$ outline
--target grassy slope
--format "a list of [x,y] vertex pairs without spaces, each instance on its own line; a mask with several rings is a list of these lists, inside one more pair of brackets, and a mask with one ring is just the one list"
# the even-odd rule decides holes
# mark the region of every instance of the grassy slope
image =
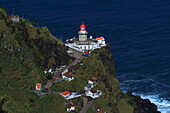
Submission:
[[[111,52],[111,48],[108,46],[105,47],[101,49],[95,50],[94,50],[90,56],[83,59],[80,63],[84,64],[81,67],[80,64],[78,64],[70,69],[75,77],[75,79],[70,82],[64,81],[59,82],[61,83],[57,83],[57,84],[52,86],[55,91],[62,91],[66,90],[73,91],[83,91],[84,87],[87,83],[88,79],[93,77],[94,76],[98,78],[99,78],[99,83],[93,88],[96,88],[103,91],[103,93],[99,98],[95,99],[94,104],[95,102],[95,109],[102,107],[104,108],[106,112],[111,113],[111,112],[120,113],[132,113],[135,107],[135,103],[126,95],[120,90],[120,88],[118,80],[114,78],[115,74],[114,63]],[[89,112],[92,112],[90,109]]]
[[[65,112],[65,100],[61,96],[57,96],[53,97],[49,96],[43,99],[39,99],[39,97],[34,93],[30,93],[29,91],[31,87],[35,88],[35,83],[40,82],[38,83],[46,84],[48,75],[43,72],[44,67],[51,67],[58,63],[58,65],[66,64],[69,59],[68,55],[66,53],[66,49],[63,43],[50,34],[46,27],[40,28],[35,28],[30,25],[31,22],[27,20],[16,23],[11,21],[7,21],[7,16],[5,9],[0,9],[0,67],[0,112],[12,112],[16,113],[37,112],[41,111],[42,112],[47,112],[46,106],[48,108],[48,112],[54,113],[58,110],[63,113]],[[8,51],[9,47],[13,47],[13,52]],[[20,57],[22,55],[24,58],[23,62]],[[62,53],[60,56],[54,53]],[[48,48],[54,48],[49,50]],[[5,49],[4,47],[8,47]]]

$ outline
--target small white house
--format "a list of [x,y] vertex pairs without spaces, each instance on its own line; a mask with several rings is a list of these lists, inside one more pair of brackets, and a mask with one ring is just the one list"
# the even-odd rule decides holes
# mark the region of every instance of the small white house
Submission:
[[63,91],[65,92],[59,93],[67,100],[79,97],[81,96],[79,93],[75,92]]
[[72,73],[70,72],[65,72],[67,73],[63,73],[62,76],[63,79],[70,81],[74,79],[74,76],[70,74]]
[[10,20],[14,22],[19,22],[20,21],[19,17],[14,16],[10,16],[9,15],[8,20]]
[[44,73],[53,73],[53,70],[48,68],[45,68],[44,71]]
[[38,83],[36,83],[36,90],[41,90],[42,86],[42,84]]
[[67,108],[67,112],[75,111],[75,106],[74,105],[70,103],[71,104],[68,104]]
[[65,91],[61,93],[62,96],[66,98],[70,96],[71,94],[71,92],[67,91]]
[[94,77],[92,77],[92,78],[88,80],[88,84],[92,84],[93,85],[97,83],[98,82],[98,78]]
[[98,98],[102,93],[101,89],[100,91],[97,89],[92,89],[86,92],[86,96],[89,96],[93,98],[94,100],[94,98]]
[[105,39],[102,37],[96,38],[97,42],[98,40],[99,45],[105,45]]

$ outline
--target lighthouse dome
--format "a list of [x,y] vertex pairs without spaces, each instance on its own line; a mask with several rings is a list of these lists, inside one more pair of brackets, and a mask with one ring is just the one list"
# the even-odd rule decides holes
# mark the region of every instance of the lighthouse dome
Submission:
[[86,27],[83,22],[82,25],[80,27],[80,31],[86,31]]
[[86,27],[83,22],[82,25],[79,27]]

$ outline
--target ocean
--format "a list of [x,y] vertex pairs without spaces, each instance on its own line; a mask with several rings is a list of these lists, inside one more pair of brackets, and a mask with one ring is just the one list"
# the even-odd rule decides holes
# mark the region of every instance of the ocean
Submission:
[[130,91],[134,92],[134,94],[142,96],[142,98],[148,98],[154,103],[158,106],[159,110],[163,113],[170,113],[170,44],[170,1],[166,0],[118,0],[84,0],[86,1],[78,0],[49,0],[51,1],[43,0],[0,0],[0,7],[8,9],[9,15],[13,13],[22,16],[31,20],[35,22],[39,26],[47,26],[52,34],[63,41],[70,38],[78,36],[77,33],[82,22],[86,25],[90,37],[91,35],[95,38],[100,36],[104,36],[111,47],[113,56],[115,61],[116,71],[116,77],[120,82],[121,88],[123,92]]

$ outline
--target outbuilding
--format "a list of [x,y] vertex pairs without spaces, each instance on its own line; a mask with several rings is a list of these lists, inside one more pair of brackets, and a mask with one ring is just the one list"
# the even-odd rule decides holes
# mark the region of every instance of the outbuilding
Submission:
[[75,111],[75,106],[71,103],[69,103],[67,107],[67,112]]
[[92,77],[92,78],[88,80],[88,84],[90,84],[94,85],[98,82],[98,78],[94,77]]
[[67,73],[63,73],[62,76],[63,79],[70,81],[74,79],[74,76],[70,73],[72,72],[65,72]]
[[36,83],[36,90],[41,90],[42,86],[42,84],[38,83]]
[[71,95],[71,92],[67,91],[65,91],[61,93],[62,96],[66,98]]

